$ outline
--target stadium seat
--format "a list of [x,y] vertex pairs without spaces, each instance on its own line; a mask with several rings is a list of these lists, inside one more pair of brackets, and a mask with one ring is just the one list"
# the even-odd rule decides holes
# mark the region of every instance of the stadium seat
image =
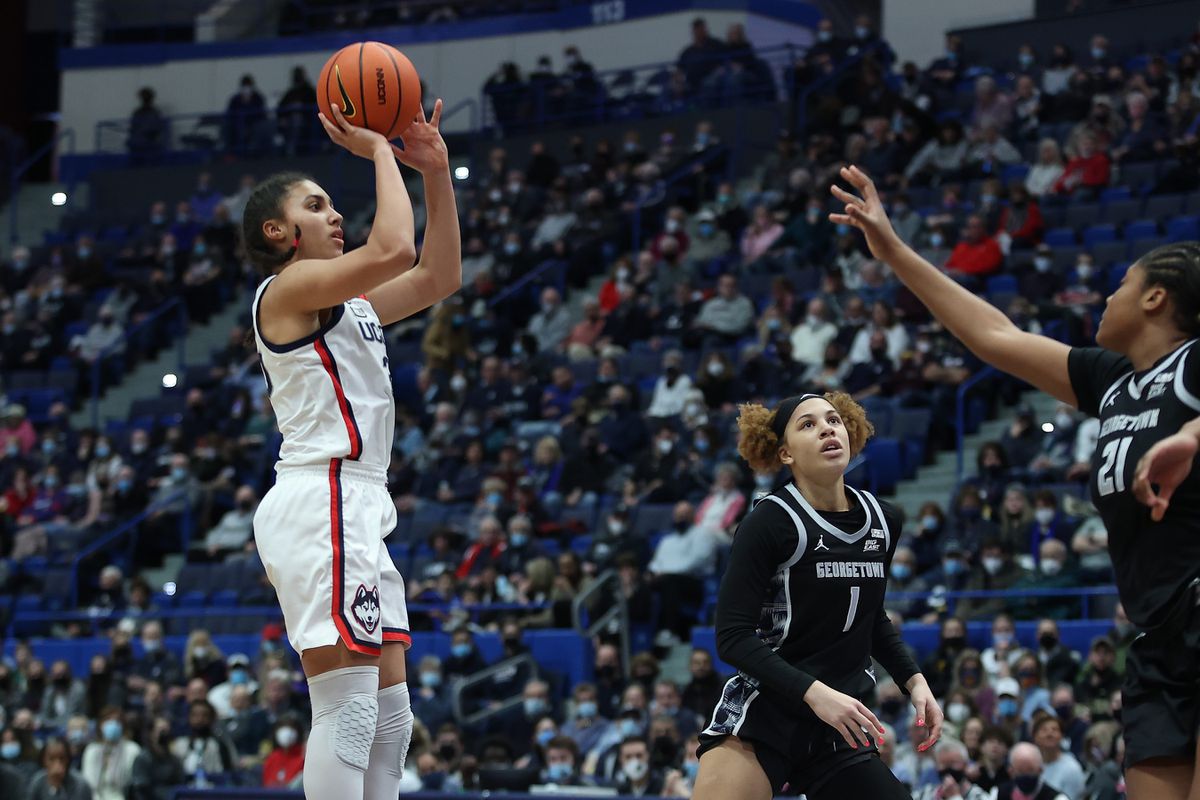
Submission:
[[1125,260],[1128,247],[1126,242],[1122,241],[1115,241],[1095,245],[1090,250],[1094,263],[1102,267],[1121,262]]
[[1071,247],[1075,246],[1077,242],[1075,230],[1069,227],[1059,227],[1048,230],[1044,237],[1044,242],[1050,246],[1055,248],[1062,247]]
[[1016,276],[1008,274],[1002,274],[988,278],[986,284],[986,292],[990,294],[1003,292],[1006,293],[1016,293],[1018,290],[1018,284]]
[[1107,203],[1103,209],[1102,216],[1104,221],[1119,226],[1124,226],[1134,220],[1140,218],[1143,206],[1143,202],[1139,199],[1123,199]]
[[1083,233],[1083,242],[1086,247],[1091,248],[1098,244],[1116,241],[1118,237],[1116,227],[1111,224],[1099,224],[1088,227]]
[[903,447],[897,439],[878,437],[870,440],[863,453],[868,458],[868,470],[872,492],[879,494],[887,494],[892,492],[903,476]]
[[1095,203],[1080,203],[1070,205],[1066,207],[1063,225],[1068,228],[1078,231],[1098,223],[1102,215],[1102,207]]
[[673,522],[674,504],[650,504],[644,503],[637,506],[632,522],[632,532],[638,535],[647,536],[669,528]]
[[1184,216],[1170,220],[1166,226],[1166,239],[1170,242],[1176,242],[1200,239],[1200,216]]
[[1131,242],[1143,239],[1153,238],[1159,236],[1158,221],[1150,219],[1143,219],[1131,222],[1125,227],[1124,237],[1127,241]]
[[1144,213],[1145,218],[1157,220],[1164,220],[1175,216],[1182,212],[1185,196],[1181,194],[1164,194],[1162,195],[1153,195],[1147,198]]

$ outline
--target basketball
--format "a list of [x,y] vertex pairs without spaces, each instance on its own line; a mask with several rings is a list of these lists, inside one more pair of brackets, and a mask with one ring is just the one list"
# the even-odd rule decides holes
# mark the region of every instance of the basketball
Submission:
[[419,75],[411,62],[403,53],[388,45],[373,40],[349,45],[336,52],[323,67],[316,86],[319,109],[329,120],[334,120],[330,103],[336,101],[348,123],[379,132],[389,139],[399,137],[420,111],[421,89]]

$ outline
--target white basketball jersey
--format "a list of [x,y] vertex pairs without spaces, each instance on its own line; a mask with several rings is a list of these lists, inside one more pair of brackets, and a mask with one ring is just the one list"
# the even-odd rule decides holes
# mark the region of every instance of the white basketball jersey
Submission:
[[331,459],[345,459],[387,471],[394,434],[394,401],[382,324],[366,298],[354,298],[332,309],[328,321],[317,331],[297,341],[279,345],[265,341],[257,318],[263,292],[275,276],[270,276],[257,289],[252,310],[255,337],[270,398],[283,439],[278,465],[283,466],[327,465]]

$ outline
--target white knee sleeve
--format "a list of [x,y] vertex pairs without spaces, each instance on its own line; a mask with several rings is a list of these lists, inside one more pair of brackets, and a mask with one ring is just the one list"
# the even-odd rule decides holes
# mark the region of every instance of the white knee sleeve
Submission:
[[378,691],[378,720],[373,744],[370,751],[370,763],[364,781],[364,800],[394,800],[398,794],[400,781],[411,739],[414,718],[411,709],[410,698],[407,685],[403,683]]
[[377,696],[378,667],[353,667],[326,672],[308,681],[313,715],[313,728],[310,737],[310,753],[314,750],[312,738],[323,737],[330,753],[344,765],[360,772],[366,772],[377,725],[379,708]]

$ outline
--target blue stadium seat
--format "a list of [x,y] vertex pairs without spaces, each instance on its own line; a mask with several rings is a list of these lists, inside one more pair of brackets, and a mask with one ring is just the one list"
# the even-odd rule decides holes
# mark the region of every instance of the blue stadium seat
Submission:
[[210,605],[221,607],[223,606],[230,607],[238,605],[238,591],[230,589],[225,589],[213,593],[209,600]]
[[1016,276],[1008,274],[1002,274],[987,278],[986,291],[988,294],[997,293],[1015,293],[1019,290],[1018,283]]
[[1063,226],[1078,231],[1096,223],[1101,219],[1102,207],[1096,203],[1076,203],[1066,207]]
[[671,527],[673,520],[673,504],[654,504],[644,503],[637,506],[633,516],[631,532],[642,536],[648,536]]
[[1194,216],[1186,216],[1173,219],[1166,224],[1166,237],[1169,242],[1194,241],[1200,239],[1200,217]]
[[183,592],[179,597],[178,602],[179,608],[201,608],[205,606],[207,602],[207,592],[196,590]]
[[1158,224],[1156,220],[1148,219],[1140,219],[1142,220],[1133,221],[1126,225],[1124,232],[1124,238],[1128,241],[1157,237],[1159,235]]
[[1183,208],[1184,213],[1191,215],[1195,215],[1200,214],[1200,192],[1194,192],[1186,196]]
[[1098,244],[1090,250],[1095,264],[1103,268],[1109,265],[1122,262],[1126,259],[1126,255],[1128,247],[1126,242],[1122,241],[1116,241]]
[[1065,227],[1051,229],[1047,231],[1044,238],[1044,242],[1052,247],[1072,247],[1076,245],[1077,241],[1074,229]]
[[1132,262],[1154,249],[1168,242],[1162,237],[1140,239],[1129,243],[1128,257]]
[[1083,242],[1086,247],[1090,248],[1101,243],[1112,242],[1117,240],[1117,231],[1115,226],[1111,224],[1104,223],[1093,225],[1083,232]]
[[1100,203],[1105,204],[1117,201],[1128,200],[1132,197],[1131,189],[1127,186],[1111,186],[1101,191],[1100,198]]
[[1140,218],[1142,213],[1143,203],[1140,199],[1126,199],[1110,202],[1103,207],[1103,221],[1120,226],[1124,226],[1133,221]]
[[873,493],[888,494],[893,490],[903,476],[903,448],[897,439],[878,437],[869,441],[864,452],[868,460],[868,472]]
[[1182,212],[1185,199],[1185,194],[1164,194],[1162,195],[1153,195],[1147,198],[1144,213],[1145,218],[1160,220],[1171,218]]

